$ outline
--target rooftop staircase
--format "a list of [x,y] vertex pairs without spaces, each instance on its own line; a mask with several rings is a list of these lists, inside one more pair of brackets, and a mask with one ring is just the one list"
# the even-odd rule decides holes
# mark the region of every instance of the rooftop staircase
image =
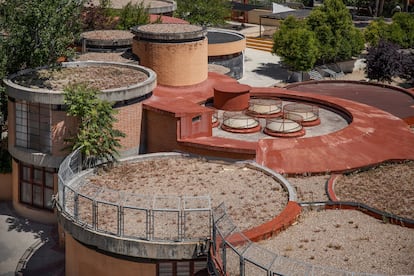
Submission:
[[273,41],[269,39],[257,38],[247,37],[246,40],[246,46],[249,48],[270,52],[272,52],[273,45]]

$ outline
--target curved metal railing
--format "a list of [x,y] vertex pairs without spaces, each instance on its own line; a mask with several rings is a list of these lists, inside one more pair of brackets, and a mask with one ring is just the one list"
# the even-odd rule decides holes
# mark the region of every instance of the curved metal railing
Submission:
[[321,275],[328,276],[346,275],[353,276],[370,276],[379,274],[358,273],[327,267],[315,265],[290,258],[285,257],[268,250],[247,238],[238,228],[227,213],[224,203],[213,209],[213,231],[212,244],[213,242],[212,256],[215,260],[214,264],[220,264],[221,266],[218,270],[222,271],[226,274],[231,275],[270,275],[274,276],[279,275],[311,275],[317,276]]
[[[113,190],[88,181],[86,177],[94,172],[94,168],[83,168],[81,151],[77,150],[64,159],[60,166],[58,176],[59,182],[57,203],[59,211],[76,223],[87,229],[115,236],[136,239],[166,241],[196,241],[209,239],[211,235],[212,224],[211,201],[209,196],[178,196],[144,195],[129,193],[125,191]],[[163,154],[151,154],[152,158],[171,156],[183,156],[179,154]],[[143,158],[139,156],[123,162],[134,162]]]

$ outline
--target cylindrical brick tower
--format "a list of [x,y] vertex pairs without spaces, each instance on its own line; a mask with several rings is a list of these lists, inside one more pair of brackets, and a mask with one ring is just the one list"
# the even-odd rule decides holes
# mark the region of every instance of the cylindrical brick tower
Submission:
[[135,35],[133,42],[133,53],[139,57],[141,65],[151,68],[157,73],[157,81],[159,85],[174,86],[185,86],[197,84],[206,80],[208,76],[208,44],[206,36],[207,32],[205,28],[198,26],[186,24],[151,24],[134,27],[132,31]]

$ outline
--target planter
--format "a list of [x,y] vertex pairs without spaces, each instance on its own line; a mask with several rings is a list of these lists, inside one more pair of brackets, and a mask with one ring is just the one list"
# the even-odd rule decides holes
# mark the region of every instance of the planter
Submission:
[[347,74],[348,73],[352,73],[353,71],[356,60],[357,59],[352,59],[350,60],[349,60],[337,62],[337,64],[343,73]]

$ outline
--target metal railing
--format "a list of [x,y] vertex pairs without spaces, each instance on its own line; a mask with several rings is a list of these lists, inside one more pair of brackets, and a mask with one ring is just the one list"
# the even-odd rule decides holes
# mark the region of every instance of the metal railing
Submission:
[[[196,241],[210,239],[212,226],[211,201],[210,196],[185,196],[143,195],[131,193],[120,190],[113,190],[88,181],[87,177],[94,172],[94,168],[83,168],[82,156],[78,149],[63,160],[60,166],[58,176],[59,182],[57,203],[60,211],[72,220],[87,229],[115,236],[136,239],[164,241]],[[140,160],[139,155],[136,159],[127,162],[135,162]],[[154,155],[154,158],[160,158],[161,155]]]
[[284,275],[336,276],[341,275],[357,276],[379,275],[374,274],[350,272],[334,268],[315,265],[290,258],[285,257],[268,250],[249,240],[237,227],[227,213],[224,203],[213,209],[213,217],[212,256],[216,261],[215,263],[223,266],[218,269],[229,275],[264,275],[269,276]]

